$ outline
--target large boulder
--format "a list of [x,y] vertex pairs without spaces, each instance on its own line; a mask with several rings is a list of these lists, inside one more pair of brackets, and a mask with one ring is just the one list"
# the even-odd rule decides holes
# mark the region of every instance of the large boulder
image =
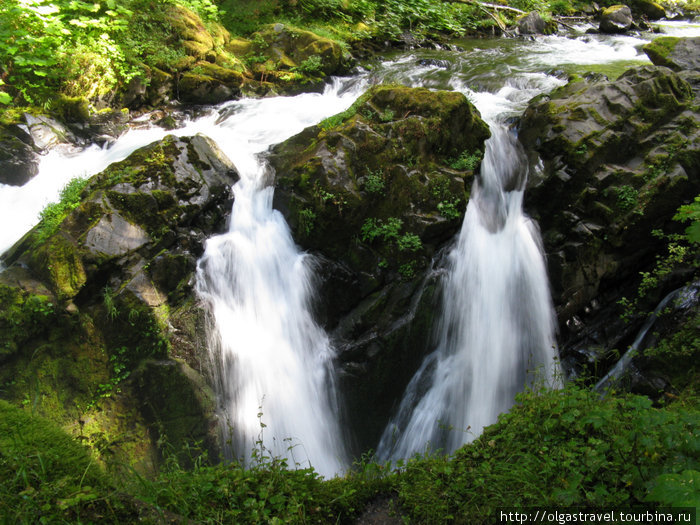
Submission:
[[654,39],[651,43],[643,45],[643,49],[653,64],[667,67],[675,71],[688,70],[700,72],[700,37],[684,38],[665,36]]
[[518,32],[523,35],[538,34],[544,34],[545,32],[546,24],[544,20],[537,11],[533,11],[517,19],[517,24]]
[[154,57],[143,69],[143,73],[131,79],[118,100],[128,107],[157,106],[175,100],[190,104],[212,104],[246,95],[255,96],[273,93],[292,93],[320,86],[327,77],[347,70],[350,59],[337,42],[310,32],[279,23],[266,26],[246,39],[232,37],[225,28],[215,23],[204,23],[196,13],[182,6],[170,5],[165,8],[164,16],[168,23],[169,38],[173,48],[184,54],[179,59]]
[[479,165],[489,131],[472,104],[460,93],[394,86],[377,86],[366,92],[348,111],[330,118],[273,148],[268,159],[276,172],[274,206],[284,214],[298,243],[318,257],[320,282],[319,317],[331,333],[339,355],[343,387],[347,395],[348,415],[362,451],[375,445],[393,407],[429,348],[439,278],[432,265],[438,251],[454,236],[460,227],[472,178]]
[[603,10],[600,19],[599,30],[603,33],[615,34],[620,33],[625,33],[632,27],[633,21],[632,13],[630,9],[627,5],[614,5]]
[[650,20],[658,20],[666,17],[666,11],[662,5],[652,0],[631,0],[630,5],[635,14],[644,16]]
[[[630,343],[643,317],[632,323],[625,323],[619,318],[624,309],[616,303],[624,296],[635,297],[640,283],[640,272],[649,272],[667,245],[652,232],[656,230],[674,231],[673,217],[678,207],[700,193],[700,134],[694,95],[690,85],[667,67],[644,66],[629,70],[613,82],[603,80],[587,81],[579,77],[572,78],[568,84],[531,102],[521,121],[520,139],[528,150],[536,152],[533,162],[543,161],[543,171],[531,180],[526,202],[529,213],[539,220],[547,253],[554,300],[559,318],[562,354],[582,361],[593,360],[615,348],[624,348]],[[653,308],[666,288],[677,284],[678,275],[673,274],[670,281],[652,290],[644,307]]]
[[206,348],[203,338],[204,314],[192,298],[196,259],[203,251],[203,242],[209,234],[222,228],[232,201],[231,187],[238,177],[236,170],[211,140],[203,136],[176,138],[171,136],[139,150],[88,181],[73,183],[62,204],[4,255],[7,269],[0,274],[0,325],[6,328],[0,335],[0,382],[7,386],[0,396],[16,404],[33,397],[33,409],[56,422],[97,449],[105,462],[110,454],[145,471],[158,463],[157,442],[178,449],[198,441],[213,454],[217,453],[213,394],[201,377]]

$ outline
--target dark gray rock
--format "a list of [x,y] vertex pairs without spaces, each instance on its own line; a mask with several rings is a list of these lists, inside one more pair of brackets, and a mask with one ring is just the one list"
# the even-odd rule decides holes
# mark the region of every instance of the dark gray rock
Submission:
[[543,34],[545,31],[546,24],[539,13],[537,11],[533,11],[518,19],[517,22],[518,32],[523,35],[538,34]]
[[20,126],[14,125],[3,128],[0,133],[0,184],[20,186],[26,183],[38,173],[39,157],[33,145],[32,136]]
[[[550,278],[560,326],[560,348],[565,362],[570,359],[578,363],[597,362],[603,369],[612,349],[626,348],[640,324],[617,321],[622,310],[617,303],[622,296],[636,297],[640,273],[653,269],[657,255],[663,255],[665,244],[650,233],[655,229],[668,229],[678,208],[700,192],[700,129],[694,94],[689,83],[666,67],[644,66],[629,70],[614,81],[588,82],[578,77],[548,95],[534,99],[522,118],[519,137],[528,150],[538,152],[532,161],[543,160],[544,170],[530,181],[525,203],[529,213],[539,221],[547,254]],[[650,309],[668,287],[680,284],[674,273],[646,298]]]

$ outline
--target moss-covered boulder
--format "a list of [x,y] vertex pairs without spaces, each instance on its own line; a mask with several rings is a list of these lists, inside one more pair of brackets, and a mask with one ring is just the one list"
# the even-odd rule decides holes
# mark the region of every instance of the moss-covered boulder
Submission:
[[650,20],[657,20],[666,17],[666,11],[662,5],[652,0],[631,0],[629,4],[635,14],[644,16]]
[[133,77],[117,101],[129,107],[155,106],[175,100],[190,104],[211,104],[237,98],[243,94],[253,96],[275,93],[289,93],[316,88],[330,75],[346,71],[350,58],[335,41],[283,24],[273,24],[264,27],[249,38],[232,38],[226,29],[216,23],[203,21],[196,13],[182,6],[171,4],[156,8],[163,10],[162,39],[169,42],[173,52],[144,58],[143,74]]
[[632,26],[633,22],[632,13],[629,6],[625,5],[614,5],[604,9],[600,16],[599,30],[603,33],[615,34],[627,32]]
[[653,64],[668,67],[674,71],[689,70],[700,71],[700,37],[684,38],[665,36],[654,39],[651,43],[643,45],[643,49]]
[[203,136],[176,138],[171,136],[139,150],[88,181],[77,184],[71,198],[23,238],[4,256],[8,269],[0,274],[0,325],[3,329],[0,354],[1,398],[17,404],[27,404],[97,449],[106,464],[114,457],[145,472],[154,468],[158,461],[157,443],[179,448],[198,441],[216,455],[213,400],[202,379],[205,345],[203,341],[203,313],[193,301],[193,272],[207,235],[221,228],[232,203],[231,185],[237,180],[237,171],[211,140]]
[[460,93],[394,86],[378,86],[370,89],[349,109],[272,148],[269,159],[276,172],[274,206],[285,215],[298,244],[320,257],[321,301],[318,314],[332,333],[340,353],[353,428],[362,429],[359,439],[363,448],[374,446],[395,402],[426,352],[434,309],[437,276],[430,271],[437,253],[459,229],[472,179],[480,164],[489,130],[472,104]]
[[[588,81],[575,76],[566,86],[532,100],[522,119],[520,137],[527,149],[537,153],[532,162],[543,161],[544,169],[530,181],[526,202],[529,213],[539,220],[547,253],[554,298],[560,321],[562,354],[577,352],[577,359],[593,360],[613,348],[627,348],[640,323],[624,323],[619,317],[622,310],[617,302],[622,296],[635,297],[641,272],[649,272],[667,244],[651,233],[655,230],[674,231],[673,216],[680,205],[693,199],[700,191],[700,135],[696,102],[691,86],[670,69],[657,66],[644,66],[629,70],[613,82],[605,80]],[[651,309],[672,282],[653,290],[646,306]]]

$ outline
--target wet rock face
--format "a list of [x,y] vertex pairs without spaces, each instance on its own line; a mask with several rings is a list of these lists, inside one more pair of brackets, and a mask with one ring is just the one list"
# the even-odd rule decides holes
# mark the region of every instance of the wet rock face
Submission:
[[614,34],[627,32],[632,26],[633,22],[632,13],[629,7],[625,5],[615,5],[602,10],[599,29],[602,33]]
[[[664,67],[644,66],[629,70],[615,81],[600,80],[589,82],[575,77],[565,86],[532,101],[521,121],[520,139],[529,151],[535,151],[543,162],[540,173],[530,181],[526,201],[528,212],[538,219],[543,234],[554,300],[559,318],[562,350],[565,360],[569,351],[577,352],[576,360],[599,359],[593,355],[629,345],[639,325],[620,322],[621,309],[616,302],[623,296],[635,296],[640,272],[653,268],[656,255],[665,249],[665,243],[652,235],[652,230],[674,230],[672,218],[679,206],[692,200],[700,191],[700,136],[697,107],[691,86],[679,75]],[[660,297],[651,297],[651,309]]]
[[296,242],[316,256],[319,279],[318,316],[332,334],[338,352],[351,427],[357,429],[360,450],[374,447],[395,403],[429,347],[430,330],[437,303],[439,273],[432,268],[431,260],[460,227],[472,178],[480,163],[489,130],[463,94],[393,86],[380,86],[371,89],[348,110],[309,129],[270,150],[269,162],[276,171],[274,206],[286,216]]
[[[194,269],[207,235],[221,230],[232,203],[231,186],[239,179],[235,168],[208,137],[168,138],[141,149],[92,178],[83,189],[79,201],[58,225],[39,224],[5,255],[8,269],[0,275],[0,294],[7,299],[0,312],[0,325],[20,318],[34,323],[38,315],[42,323],[26,333],[4,330],[0,342],[3,377],[14,373],[29,377],[1,395],[10,400],[21,399],[32,371],[44,378],[42,366],[49,370],[68,359],[85,366],[80,381],[49,384],[51,406],[39,404],[39,412],[63,424],[74,425],[83,415],[74,413],[73,406],[94,407],[106,402],[104,393],[116,399],[115,420],[104,419],[105,410],[86,409],[89,418],[94,411],[95,436],[114,431],[123,414],[132,414],[141,431],[117,452],[131,461],[133,455],[155,458],[151,440],[160,436],[176,448],[199,439],[216,456],[213,396],[201,379],[206,359],[203,312],[194,302]],[[35,365],[30,357],[36,348],[47,348],[44,358]],[[70,365],[66,376],[81,372]]]

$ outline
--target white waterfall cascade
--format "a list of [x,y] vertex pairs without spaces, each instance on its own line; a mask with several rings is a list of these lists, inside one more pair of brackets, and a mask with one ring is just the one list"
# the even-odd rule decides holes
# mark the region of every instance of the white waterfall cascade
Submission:
[[229,443],[229,454],[246,462],[251,462],[251,451],[278,458],[285,458],[290,466],[311,466],[322,475],[331,476],[343,471],[348,460],[339,425],[332,361],[334,352],[324,331],[314,322],[311,311],[312,274],[309,256],[299,251],[281,214],[272,208],[273,189],[266,167],[254,154],[320,120],[343,110],[361,93],[360,85],[340,96],[336,85],[323,95],[304,95],[285,100],[280,98],[245,102],[257,106],[256,110],[236,113],[218,126],[237,130],[227,141],[230,156],[239,170],[242,179],[234,186],[235,199],[228,232],[208,239],[203,257],[199,260],[197,291],[211,312],[210,349],[219,374],[218,381],[224,441]]
[[543,254],[537,226],[521,210],[527,167],[523,152],[518,149],[517,138],[502,125],[491,125],[492,137],[488,140],[480,177],[475,180],[463,225],[456,244],[449,255],[448,272],[444,283],[442,317],[437,332],[437,348],[425,360],[409,384],[397,414],[383,434],[376,454],[383,460],[406,458],[429,449],[450,453],[480,434],[484,427],[496,421],[498,415],[511,407],[515,397],[526,385],[541,381],[550,386],[557,386],[558,375],[555,324]]

